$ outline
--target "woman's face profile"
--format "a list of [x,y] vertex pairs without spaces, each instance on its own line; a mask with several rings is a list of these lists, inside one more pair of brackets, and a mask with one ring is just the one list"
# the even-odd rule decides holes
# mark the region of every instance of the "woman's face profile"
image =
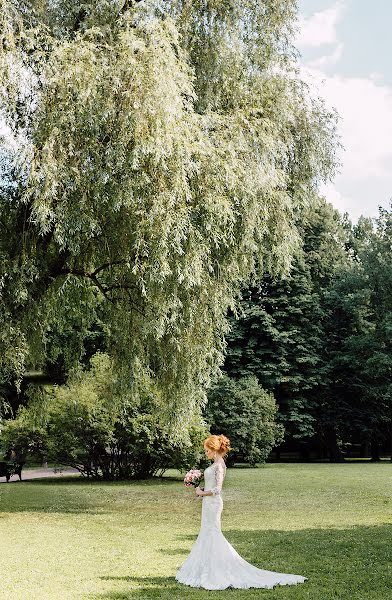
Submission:
[[215,452],[207,447],[205,447],[205,453],[208,459],[212,459],[213,458],[215,453],[213,453]]

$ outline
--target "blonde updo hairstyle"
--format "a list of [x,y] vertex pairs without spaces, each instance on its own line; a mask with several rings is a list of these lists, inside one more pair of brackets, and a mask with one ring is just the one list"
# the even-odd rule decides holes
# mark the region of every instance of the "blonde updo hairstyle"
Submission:
[[231,449],[230,446],[230,440],[226,436],[222,435],[210,435],[204,442],[204,448],[207,449],[207,448],[220,454],[225,457]]

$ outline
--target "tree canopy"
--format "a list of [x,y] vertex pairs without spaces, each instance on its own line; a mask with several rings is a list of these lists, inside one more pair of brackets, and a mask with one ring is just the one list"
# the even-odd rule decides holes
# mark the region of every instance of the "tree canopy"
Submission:
[[266,0],[146,1],[0,0],[0,109],[11,131],[11,142],[4,141],[5,169],[14,185],[2,186],[0,200],[0,276],[1,310],[0,364],[3,377],[19,378],[27,367],[63,360],[66,370],[83,355],[86,332],[97,326],[104,332],[107,347],[117,366],[118,377],[137,394],[138,381],[150,376],[164,398],[169,418],[178,424],[185,423],[194,406],[204,402],[206,386],[223,360],[228,308],[235,311],[241,288],[262,272],[278,273],[288,269],[298,240],[297,215],[302,208],[313,204],[319,182],[334,173],[335,115],[327,111],[319,99],[313,98],[298,75],[293,39],[296,11],[296,1]]

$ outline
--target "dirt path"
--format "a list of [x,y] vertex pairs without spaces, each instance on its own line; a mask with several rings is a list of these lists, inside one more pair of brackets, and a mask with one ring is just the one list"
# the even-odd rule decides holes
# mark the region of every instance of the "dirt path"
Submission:
[[[40,478],[60,478],[66,476],[75,475],[79,475],[79,472],[75,469],[69,467],[65,467],[61,469],[57,468],[45,468],[41,467],[43,468],[38,468],[22,470],[22,481]],[[19,478],[18,475],[13,475],[10,480],[10,483],[19,482]],[[0,483],[6,483],[6,478],[1,476]]]

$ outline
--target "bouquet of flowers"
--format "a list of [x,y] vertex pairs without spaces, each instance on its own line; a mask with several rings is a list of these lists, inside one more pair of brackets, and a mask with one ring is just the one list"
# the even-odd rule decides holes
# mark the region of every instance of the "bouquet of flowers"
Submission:
[[184,484],[187,488],[188,487],[192,486],[197,487],[199,486],[203,478],[203,471],[199,469],[191,469],[185,476],[184,480]]

